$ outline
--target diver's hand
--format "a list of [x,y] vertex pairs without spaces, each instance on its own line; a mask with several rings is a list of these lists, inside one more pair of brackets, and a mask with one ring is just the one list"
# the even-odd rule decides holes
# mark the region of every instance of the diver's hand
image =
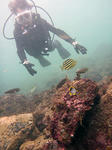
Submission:
[[80,51],[83,55],[86,54],[87,54],[87,49],[81,45],[77,43],[79,42],[75,41],[72,43],[72,44],[77,53],[79,54]]
[[26,68],[27,70],[32,76],[37,73],[32,67],[35,65],[33,63],[32,65],[29,61],[25,60],[23,63],[23,64]]

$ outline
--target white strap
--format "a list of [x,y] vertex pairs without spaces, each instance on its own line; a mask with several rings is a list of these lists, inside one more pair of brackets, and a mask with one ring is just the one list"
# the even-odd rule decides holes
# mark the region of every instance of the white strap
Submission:
[[75,41],[71,44],[74,46],[75,46],[79,43],[76,41]]
[[30,61],[26,60],[22,63],[25,64],[29,64],[29,62]]

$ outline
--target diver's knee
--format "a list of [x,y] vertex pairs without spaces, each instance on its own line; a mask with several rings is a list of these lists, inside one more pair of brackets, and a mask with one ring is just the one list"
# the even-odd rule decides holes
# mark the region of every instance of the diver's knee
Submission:
[[61,43],[57,40],[54,40],[52,44],[53,50],[58,48],[59,47],[59,43]]
[[63,48],[62,44],[57,40],[54,40],[54,47],[57,49]]
[[54,40],[53,43],[53,44],[56,48],[57,44],[58,46],[60,42],[58,40]]
[[50,44],[49,51],[51,51],[55,50],[56,46],[55,48],[55,44],[53,40]]

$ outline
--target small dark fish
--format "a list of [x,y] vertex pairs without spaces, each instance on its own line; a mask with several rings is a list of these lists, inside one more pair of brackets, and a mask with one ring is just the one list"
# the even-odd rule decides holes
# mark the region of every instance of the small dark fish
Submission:
[[11,89],[7,91],[5,91],[5,94],[12,94],[20,91],[20,89],[18,88],[13,88],[15,89]]
[[88,70],[88,68],[84,68],[80,69],[75,73],[80,74],[87,72]]
[[77,63],[75,60],[68,58],[70,59],[68,59],[64,61],[62,66],[61,67],[62,71],[64,68],[65,70],[69,70],[73,68]]

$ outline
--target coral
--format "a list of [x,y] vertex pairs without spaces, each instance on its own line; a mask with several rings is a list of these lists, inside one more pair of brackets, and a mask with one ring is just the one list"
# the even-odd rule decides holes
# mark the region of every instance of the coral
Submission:
[[[49,128],[52,138],[62,145],[65,145],[70,143],[71,141],[71,137],[74,136],[76,130],[79,122],[81,122],[85,114],[85,112],[91,109],[93,104],[94,104],[94,100],[97,94],[97,87],[96,83],[90,80],[86,79],[81,79],[81,80],[70,82],[69,80],[60,90],[60,91],[57,91],[57,93],[54,98],[54,105],[52,109],[53,109],[53,114],[54,115],[50,116]],[[69,93],[69,88],[67,88],[71,86],[75,87],[78,92],[78,94],[70,96]],[[61,93],[59,92],[61,91]]]
[[[101,95],[100,102],[97,106],[94,111],[94,115],[91,122],[89,127],[88,129],[88,133],[87,137],[83,141],[86,146],[86,148],[93,150],[97,150],[95,149],[102,150],[112,150],[112,82],[111,77],[108,77],[108,78],[102,81],[98,84],[100,89],[99,91],[100,97]],[[102,92],[103,91],[105,92]]]

